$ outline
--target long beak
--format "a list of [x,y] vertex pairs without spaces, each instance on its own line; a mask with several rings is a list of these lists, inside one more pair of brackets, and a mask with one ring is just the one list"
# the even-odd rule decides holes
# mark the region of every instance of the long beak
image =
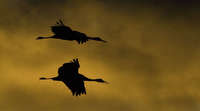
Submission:
[[107,43],[107,41],[103,40],[101,40],[102,42]]
[[102,83],[111,84],[109,82],[105,81]]

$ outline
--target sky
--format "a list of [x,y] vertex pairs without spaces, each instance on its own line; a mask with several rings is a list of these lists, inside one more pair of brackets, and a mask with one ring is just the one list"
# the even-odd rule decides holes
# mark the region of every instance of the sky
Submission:
[[[199,13],[200,9],[198,2],[193,0],[169,0],[167,1],[161,0],[84,0],[24,0],[0,0],[0,11],[1,15],[0,20],[0,85],[0,110],[5,111],[45,111],[62,111],[66,110],[73,111],[153,111],[200,111],[200,93],[199,83],[200,77],[199,73],[200,57],[200,40],[199,21],[200,17]],[[93,82],[86,82],[87,95],[78,97],[74,97],[62,82],[48,81],[39,81],[39,77],[53,77],[57,75],[57,70],[63,63],[68,62],[74,58],[78,58],[81,66],[79,72],[90,78],[102,78],[111,84],[100,84]],[[80,45],[75,42],[59,40],[34,40],[39,36],[48,36],[52,34],[49,26],[54,25],[58,19],[62,19],[66,25],[74,29],[85,33],[90,36],[99,36],[109,42],[103,43],[90,41],[85,44]]]

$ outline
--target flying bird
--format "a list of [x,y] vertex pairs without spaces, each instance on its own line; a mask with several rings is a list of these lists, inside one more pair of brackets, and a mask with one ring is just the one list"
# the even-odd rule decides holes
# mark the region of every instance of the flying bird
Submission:
[[90,37],[88,36],[84,33],[77,31],[73,30],[69,27],[65,25],[64,24],[62,20],[58,20],[60,21],[56,22],[56,25],[52,26],[51,25],[51,30],[54,34],[53,36],[45,37],[37,37],[36,40],[45,39],[53,38],[54,39],[59,39],[72,41],[74,40],[78,42],[80,44],[82,44],[88,41],[89,40],[94,40],[96,41],[107,42],[99,37]]
[[49,78],[41,77],[40,80],[46,80],[51,79],[51,80],[64,82],[64,83],[71,91],[73,96],[80,96],[82,94],[86,94],[86,89],[84,83],[86,81],[94,81],[102,83],[109,83],[105,81],[104,80],[99,78],[100,79],[91,79],[86,77],[78,72],[78,70],[80,67],[80,65],[78,59],[73,59],[73,60],[67,63],[64,63],[60,68],[59,66],[58,72],[58,76],[56,77]]

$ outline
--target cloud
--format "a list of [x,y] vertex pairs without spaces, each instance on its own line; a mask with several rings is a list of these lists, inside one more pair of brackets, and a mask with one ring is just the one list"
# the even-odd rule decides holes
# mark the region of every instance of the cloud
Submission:
[[[138,111],[143,110],[181,110],[197,110],[198,97],[193,92],[199,92],[197,85],[198,84],[199,60],[199,30],[197,25],[199,20],[198,9],[195,4],[190,3],[186,6],[186,2],[176,2],[170,1],[166,4],[155,1],[145,2],[124,0],[126,1],[89,1],[85,2],[78,0],[73,1],[69,0],[63,0],[59,1],[55,0],[46,1],[32,0],[15,0],[13,1],[0,1],[1,12],[4,15],[0,19],[0,42],[1,78],[3,78],[1,82],[2,86],[0,95],[3,99],[0,101],[0,105],[6,110],[20,109],[27,110],[29,106],[36,110],[62,110],[66,108],[66,103],[69,109],[76,110],[80,108],[84,110],[124,110],[129,111],[134,110]],[[65,86],[60,83],[50,81],[42,82],[38,81],[39,76],[55,76],[57,72],[57,68],[65,62],[69,61],[75,57],[79,57],[81,65],[80,72],[91,78],[101,77],[110,82],[112,84],[106,85],[91,83],[86,83],[88,95],[76,98],[72,97]],[[88,44],[80,45],[74,42],[54,40],[35,41],[36,36],[45,36],[52,35],[49,26],[53,25],[58,18],[63,18],[65,23],[74,29],[85,33],[91,36],[100,36],[109,42],[105,44],[89,41]]]

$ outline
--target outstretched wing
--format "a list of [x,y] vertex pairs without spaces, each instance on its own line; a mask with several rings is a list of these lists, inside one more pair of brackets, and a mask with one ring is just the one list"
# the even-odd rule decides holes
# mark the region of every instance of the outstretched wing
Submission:
[[64,63],[63,66],[61,66],[58,70],[59,77],[60,76],[64,77],[63,76],[66,78],[64,79],[71,80],[74,76],[75,75],[78,73],[78,70],[80,66],[78,59],[73,59],[73,60],[67,63]]
[[51,28],[52,32],[56,34],[57,35],[66,35],[71,33],[72,31],[73,30],[69,27],[64,25],[62,21],[60,19],[58,23],[57,21],[57,24],[53,26],[51,26]]
[[78,74],[78,70],[80,66],[78,59],[73,59],[73,60],[67,63],[64,63],[62,67],[59,68],[58,72],[60,77],[63,78],[64,78],[63,81],[65,84],[71,91],[73,95],[78,96],[82,94],[86,94],[85,86],[84,85],[84,81],[80,78]]
[[86,94],[86,91],[83,80],[77,77],[75,78],[71,79],[73,80],[67,81],[63,81],[65,84],[71,91],[74,97],[74,94],[76,96],[80,96],[82,94]]

